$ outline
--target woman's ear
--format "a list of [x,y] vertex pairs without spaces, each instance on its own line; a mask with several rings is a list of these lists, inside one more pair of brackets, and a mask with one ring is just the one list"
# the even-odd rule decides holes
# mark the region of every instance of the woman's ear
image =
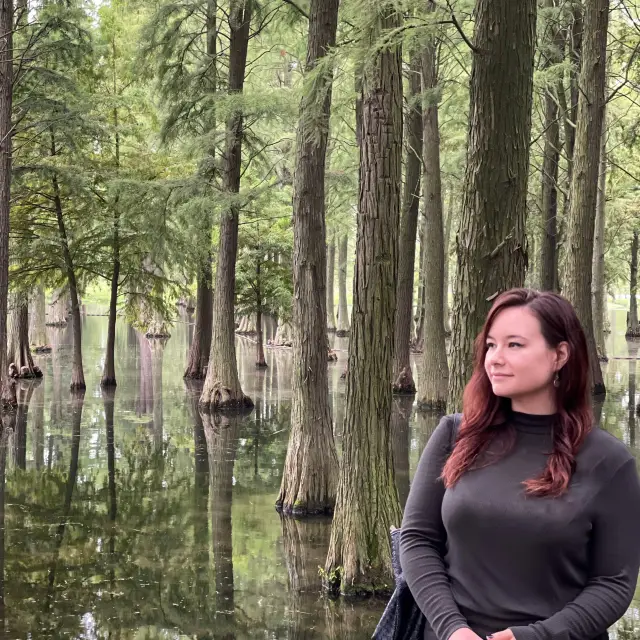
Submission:
[[570,348],[568,342],[562,342],[557,345],[556,350],[557,357],[556,366],[556,370],[559,371],[567,362],[569,358],[570,352]]

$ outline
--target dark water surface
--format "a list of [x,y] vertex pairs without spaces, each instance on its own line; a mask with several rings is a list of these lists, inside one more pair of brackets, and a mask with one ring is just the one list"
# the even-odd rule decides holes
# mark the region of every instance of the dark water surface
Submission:
[[[87,390],[83,403],[68,392],[71,370],[70,329],[48,329],[54,353],[37,358],[46,375],[40,386],[21,385],[22,405],[9,441],[0,441],[0,474],[6,456],[4,492],[4,541],[0,535],[0,566],[4,565],[4,583],[0,583],[0,637],[5,638],[274,638],[369,638],[385,604],[378,600],[354,603],[333,602],[321,596],[318,566],[323,566],[331,528],[328,521],[282,521],[274,509],[287,447],[291,394],[291,353],[286,350],[267,350],[268,370],[256,371],[253,343],[238,338],[238,361],[244,390],[257,404],[249,417],[222,420],[219,429],[207,429],[197,410],[198,389],[187,389],[182,377],[193,326],[178,322],[167,344],[151,343],[122,323],[118,327],[116,350],[118,385],[115,395],[103,395],[99,386],[107,334],[107,318],[89,316],[83,320],[84,359]],[[637,356],[639,344],[624,341],[624,312],[612,313],[615,330],[609,340],[611,360],[605,367],[609,395],[600,415],[603,425],[637,451],[636,404],[636,360],[617,359]],[[393,421],[398,487],[403,503],[419,456],[440,416],[414,412],[410,400],[395,400]],[[344,383],[338,379],[346,361],[346,341],[334,338],[340,361],[330,365],[330,388],[338,443],[344,411]],[[610,637],[640,639],[640,596]]]

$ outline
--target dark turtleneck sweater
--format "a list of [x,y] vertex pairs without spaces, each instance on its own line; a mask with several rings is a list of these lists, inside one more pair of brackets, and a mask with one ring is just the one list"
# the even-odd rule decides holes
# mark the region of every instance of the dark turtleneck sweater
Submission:
[[401,565],[410,590],[429,623],[425,640],[448,640],[457,629],[469,627],[481,637],[510,627],[517,640],[606,640],[608,628],[625,613],[633,597],[640,563],[640,483],[634,459],[624,444],[603,430],[595,429],[588,435],[577,456],[576,467],[567,492],[559,498],[526,496],[522,482],[541,474],[552,446],[553,417],[513,413],[508,420],[516,429],[515,445],[504,458],[494,461],[505,448],[505,439],[497,436],[474,469],[464,474],[455,486],[445,490],[440,474],[451,449],[455,428],[453,416],[444,417],[423,451],[406,504],[401,535]]

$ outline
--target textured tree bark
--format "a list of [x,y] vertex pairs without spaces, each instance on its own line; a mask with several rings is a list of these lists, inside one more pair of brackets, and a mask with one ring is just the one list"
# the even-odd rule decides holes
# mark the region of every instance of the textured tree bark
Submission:
[[349,335],[350,325],[349,314],[347,300],[347,273],[348,251],[348,234],[341,235],[338,247],[338,277],[339,299],[338,322],[337,336],[344,337]]
[[[204,216],[202,227],[202,233],[208,238],[209,246],[205,259],[199,269],[197,277],[196,312],[196,319],[193,338],[190,348],[184,377],[188,379],[206,379],[211,346],[213,326],[213,292],[211,238],[212,222],[209,216]],[[216,16],[217,0],[207,0],[207,53],[211,77],[208,90],[211,94],[215,94],[217,90],[217,20]],[[215,167],[215,147],[212,146],[206,159],[207,167]],[[215,115],[211,124],[212,131],[216,126]],[[210,176],[213,182],[215,170],[211,169]]]
[[45,320],[46,314],[46,302],[44,288],[38,285],[33,291],[30,297],[29,324],[29,334],[30,344],[33,344],[35,353],[46,352],[50,352],[51,348],[48,343],[48,338],[46,332]]
[[14,9],[12,0],[3,0],[0,4],[0,173],[0,406],[16,406],[15,388],[8,378],[7,347],[7,319],[9,276],[9,246],[12,158],[12,129],[13,65],[14,53],[13,49]]
[[[325,72],[321,78],[307,79],[301,104],[297,136],[297,161],[294,179],[293,332],[293,360],[291,430],[277,508],[285,514],[303,515],[332,512],[335,505],[338,464],[333,432],[328,390],[326,284],[325,165],[330,113],[332,72]],[[338,16],[339,0],[312,0],[310,5],[306,73],[310,75],[335,44]]]
[[[363,74],[359,206],[354,283],[354,297],[346,391],[347,402],[337,500],[324,576],[328,588],[347,594],[367,593],[390,590],[393,580],[388,529],[401,521],[401,511],[395,482],[390,427],[392,392],[390,381],[393,363],[393,345],[389,338],[394,335],[401,175],[402,99],[401,53],[398,45],[390,44],[382,49],[374,49]],[[382,34],[400,28],[401,15],[392,2],[375,3],[371,1],[369,28],[363,35],[364,42],[375,43]]]
[[28,307],[28,298],[25,292],[17,292],[10,296],[8,332],[8,346],[7,351],[8,373],[11,378],[37,378],[42,377],[42,371],[34,363],[30,347],[28,330],[29,326]]
[[607,33],[609,13],[609,0],[594,0],[585,5],[584,26],[582,41],[582,63],[579,80],[580,89],[574,155],[574,161],[567,226],[567,254],[565,295],[575,308],[582,324],[587,338],[594,394],[600,395],[606,393],[597,352],[593,326],[591,291],[595,220],[601,140],[605,101],[606,55]]
[[476,6],[475,46],[481,52],[474,55],[471,79],[469,133],[462,213],[457,242],[457,268],[452,329],[448,409],[453,410],[461,406],[462,393],[471,373],[473,344],[494,298],[502,291],[523,285],[527,261],[525,229],[531,119],[533,64],[536,17],[536,0],[479,0]]
[[599,172],[598,181],[598,189],[596,201],[596,215],[594,245],[593,266],[592,307],[594,326],[594,334],[598,356],[601,361],[607,361],[605,334],[606,302],[605,277],[605,244],[607,158],[606,141],[606,119],[602,128]]
[[327,260],[327,330],[330,332],[336,332],[334,301],[335,260],[336,252],[336,246],[335,233],[332,233],[328,247]]
[[422,374],[420,378],[417,397],[418,407],[422,409],[438,409],[446,407],[449,375],[445,339],[444,318],[444,265],[445,259],[440,156],[440,141],[437,96],[437,58],[435,37],[431,36],[423,51],[422,62],[423,91],[426,95],[423,119],[424,212],[425,216],[424,281],[425,308],[424,313],[424,335],[422,361]]
[[[55,172],[51,178],[52,182],[54,204],[56,215],[60,243],[62,247],[65,269],[69,287],[69,293],[71,301],[71,308],[73,339],[73,358],[71,384],[70,389],[75,390],[86,390],[83,368],[81,336],[81,323],[80,308],[75,267],[69,245],[69,239],[64,219],[60,189],[57,176]],[[57,152],[53,127],[50,131],[51,151],[51,157],[55,157]]]
[[425,237],[425,216],[423,210],[421,218],[419,219],[418,228],[419,252],[419,267],[415,322],[414,350],[418,352],[422,351],[424,343],[425,305],[425,246],[426,242]]
[[411,58],[409,70],[409,93],[407,100],[409,106],[406,127],[406,148],[405,179],[401,213],[399,241],[397,295],[393,377],[393,392],[397,394],[415,394],[416,389],[411,368],[410,355],[412,320],[413,292],[417,227],[419,211],[422,143],[422,108],[420,103],[421,85],[421,62],[419,53],[414,53]]
[[[208,369],[200,404],[202,409],[212,411],[253,406],[251,399],[243,393],[238,374],[235,345],[234,316],[235,284],[235,270],[238,242],[239,205],[235,201],[222,216],[220,223],[220,233],[214,301],[212,343]],[[229,16],[230,37],[229,52],[229,70],[228,91],[230,95],[243,93],[253,2],[239,3],[232,1]],[[227,122],[227,135],[224,162],[224,188],[231,198],[238,195],[240,188],[244,113],[239,109],[231,114]]]
[[627,316],[627,326],[626,337],[640,337],[640,325],[638,321],[637,296],[638,257],[638,231],[634,229],[631,247],[630,274],[630,310]]
[[[544,230],[542,236],[540,262],[540,286],[542,290],[555,291],[558,287],[558,265],[557,246],[558,191],[557,187],[559,155],[561,143],[560,136],[558,97],[555,90],[555,88],[548,87],[545,93],[545,118],[544,122],[545,136],[542,176],[542,212],[544,224]],[[564,47],[564,39],[561,29],[556,25],[549,25],[549,40],[546,44],[544,64],[544,68],[548,68],[562,62]],[[545,0],[545,8],[550,9],[554,8],[554,0]]]

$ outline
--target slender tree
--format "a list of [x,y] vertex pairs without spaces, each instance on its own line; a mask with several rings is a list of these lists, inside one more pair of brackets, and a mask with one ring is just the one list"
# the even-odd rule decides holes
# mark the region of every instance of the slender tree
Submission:
[[344,594],[369,592],[388,587],[392,580],[389,527],[400,522],[401,512],[395,480],[390,429],[392,391],[390,382],[393,363],[393,345],[389,338],[394,335],[397,270],[397,256],[400,198],[402,137],[402,82],[400,49],[393,41],[377,46],[380,36],[400,27],[400,14],[395,2],[371,3],[367,7],[367,27],[363,30],[362,41],[373,48],[365,65],[362,80],[362,139],[360,149],[360,179],[353,310],[346,389],[347,402],[343,433],[342,461],[330,544],[325,566],[327,586]]
[[[211,350],[205,383],[200,402],[201,408],[213,410],[253,406],[252,400],[243,393],[238,374],[235,344],[234,308],[235,286],[235,268],[238,244],[239,203],[237,199],[240,188],[244,115],[241,107],[232,111],[227,121],[223,179],[225,189],[231,200],[228,210],[223,213],[220,223],[218,255],[214,301],[214,319]],[[230,39],[228,56],[229,64],[228,92],[232,97],[241,94],[244,88],[253,4],[252,0],[242,3],[235,0],[230,0],[229,19]]]
[[605,245],[606,211],[607,158],[606,139],[607,141],[606,120],[602,128],[602,137],[600,153],[600,161],[598,181],[598,189],[596,201],[596,213],[593,262],[592,307],[594,327],[594,334],[598,355],[601,360],[606,361],[605,323],[606,309],[605,266]]
[[301,104],[297,136],[297,150],[298,158],[294,180],[293,333],[293,364],[291,429],[284,471],[277,506],[286,514],[332,512],[334,508],[338,465],[329,400],[327,366],[326,258],[325,197],[325,166],[331,99],[332,67],[323,60],[335,44],[338,18],[339,0],[311,0],[310,7],[305,89]]
[[492,300],[502,291],[523,284],[527,259],[525,232],[527,187],[531,122],[534,40],[536,20],[536,0],[479,0],[476,7],[476,20],[470,94],[469,137],[462,212],[457,242],[457,266],[451,345],[451,368],[449,384],[449,405],[452,410],[461,406],[462,393],[471,370],[473,343],[484,321]]
[[393,392],[400,394],[413,394],[416,390],[410,363],[410,348],[411,338],[414,276],[417,227],[419,211],[422,142],[422,108],[420,103],[421,85],[421,65],[420,56],[418,51],[411,56],[409,68],[409,93],[407,97],[408,110],[406,122],[406,145],[405,177],[400,226],[399,252],[398,257],[399,262],[398,271],[393,380]]
[[[540,260],[540,284],[542,289],[553,291],[558,289],[558,266],[557,247],[558,191],[557,187],[560,150],[559,102],[557,94],[557,82],[552,82],[545,88],[544,99],[545,110],[544,119],[544,128],[545,132],[542,177],[542,203],[543,229]],[[543,51],[545,69],[549,69],[562,62],[564,51],[564,37],[557,17],[549,14],[555,7],[555,0],[545,0],[544,6],[547,11],[548,27],[546,31],[549,35]]]
[[337,336],[344,337],[348,335],[350,330],[350,326],[349,313],[347,301],[347,279],[348,245],[348,236],[346,233],[341,236],[338,246],[338,286],[339,300]]
[[0,405],[16,405],[15,389],[8,379],[7,354],[7,321],[9,278],[9,226],[11,195],[12,147],[13,61],[13,43],[14,15],[13,0],[3,0],[0,4],[0,91]]
[[630,281],[630,310],[627,316],[627,324],[626,337],[640,337],[640,325],[638,317],[637,294],[638,266],[638,248],[639,242],[638,238],[639,234],[638,230],[634,228],[631,246],[630,273],[629,283]]
[[335,269],[336,246],[335,233],[332,233],[330,241],[328,245],[327,262],[327,299],[326,303],[327,307],[327,330],[330,332],[335,332],[336,328],[334,302],[334,291]]
[[582,62],[579,80],[580,91],[575,139],[574,161],[567,226],[567,245],[565,295],[572,303],[585,330],[589,351],[594,394],[605,394],[605,389],[594,335],[592,309],[592,267],[601,140],[605,103],[606,51],[609,14],[609,0],[594,0],[585,5],[582,45]]
[[435,36],[431,34],[422,54],[422,69],[423,91],[425,95],[423,147],[424,185],[425,243],[423,257],[425,306],[423,364],[417,399],[419,407],[435,409],[446,407],[448,388],[448,367],[445,340],[444,315],[444,268],[445,256],[443,218],[443,198],[441,180],[439,120],[438,108],[437,45]]
[[[197,275],[196,312],[196,321],[186,369],[184,377],[194,379],[205,379],[210,355],[213,326],[213,296],[211,234],[212,222],[209,215],[204,215],[202,222],[202,233],[206,239],[205,257],[199,267]],[[207,88],[211,94],[215,94],[217,90],[217,0],[207,0],[207,6],[206,43],[207,67],[210,71],[207,75]],[[212,183],[215,175],[215,146],[212,144],[207,159],[203,166],[208,172]],[[216,121],[214,112],[211,117],[210,128],[215,131]]]

